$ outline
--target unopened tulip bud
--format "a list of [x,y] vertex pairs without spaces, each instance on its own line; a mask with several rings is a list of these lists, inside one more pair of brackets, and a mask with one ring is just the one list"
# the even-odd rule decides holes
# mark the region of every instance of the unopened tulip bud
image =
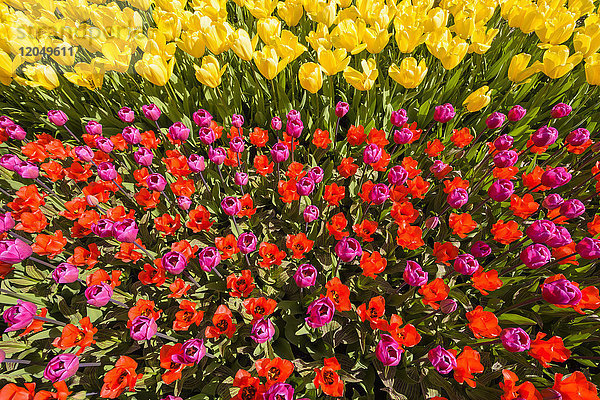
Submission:
[[432,216],[425,221],[425,227],[428,229],[434,229],[438,226],[439,222],[440,222],[438,217],[434,216]]
[[95,196],[91,195],[87,195],[85,198],[87,203],[90,207],[95,207],[99,205],[99,201]]
[[445,314],[449,314],[457,310],[457,303],[454,299],[446,298],[440,302],[440,310]]
[[338,118],[341,118],[346,115],[349,110],[349,104],[345,102],[341,102],[341,101],[336,104],[336,106],[335,113]]

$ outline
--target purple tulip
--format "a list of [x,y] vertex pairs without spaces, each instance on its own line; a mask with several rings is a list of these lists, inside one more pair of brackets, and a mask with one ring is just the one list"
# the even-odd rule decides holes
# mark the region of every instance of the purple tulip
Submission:
[[206,127],[201,127],[199,130],[198,135],[199,139],[202,143],[206,145],[210,145],[216,141],[216,134],[212,128]]
[[43,374],[44,378],[49,380],[52,382],[64,381],[75,375],[79,367],[79,360],[76,355],[68,353],[64,353],[53,357],[46,367]]
[[308,317],[304,318],[309,327],[314,328],[319,328],[331,322],[333,318],[335,311],[335,305],[332,300],[328,297],[325,297],[314,300],[310,305],[309,304],[307,313]]
[[31,324],[37,312],[37,306],[33,303],[20,300],[17,300],[17,304],[6,309],[3,314],[3,318],[8,327],[4,332],[9,332],[19,330],[25,328]]
[[549,303],[557,305],[577,305],[582,298],[582,294],[579,288],[566,279],[561,279],[548,283],[542,284],[542,297]]
[[152,173],[146,177],[146,184],[148,185],[148,189],[152,191],[156,191],[161,192],[166,188],[167,182],[166,180],[161,174],[157,173]]
[[551,145],[557,141],[558,135],[558,131],[554,127],[546,126],[542,126],[532,135],[531,139],[534,145],[538,147],[543,147]]
[[108,284],[102,281],[102,283],[88,287],[85,291],[85,295],[87,300],[87,303],[94,306],[101,307],[105,306],[110,300],[113,294],[113,288]]
[[10,241],[10,239],[0,241],[0,262],[5,263],[11,265],[19,263],[28,258],[32,255],[33,251],[30,245],[18,238]]
[[73,148],[73,150],[78,158],[82,161],[85,162],[90,162],[94,159],[94,155],[93,151],[89,146],[85,145],[83,146],[78,146]]
[[383,204],[390,196],[390,191],[387,185],[382,183],[379,183],[374,185],[371,189],[369,193],[369,199],[373,204],[378,205]]
[[113,233],[114,221],[109,219],[103,218],[94,223],[90,226],[93,233],[102,238],[112,237]]
[[428,281],[428,273],[424,271],[420,265],[416,262],[411,260],[407,260],[405,268],[403,274],[403,278],[406,283],[411,286],[415,287],[419,287],[426,284]]
[[164,398],[160,399],[161,400],[184,400],[181,397],[172,395],[168,395]]
[[347,114],[349,110],[349,104],[341,101],[336,104],[335,113],[338,118],[341,118]]
[[241,253],[246,254],[252,253],[256,250],[257,244],[257,239],[253,232],[245,232],[239,236],[237,241],[237,245]]
[[244,172],[236,172],[234,179],[234,183],[237,185],[242,186],[244,186],[248,184],[249,178],[248,174]]
[[447,104],[440,105],[435,107],[434,116],[434,120],[438,122],[445,123],[449,121],[454,118],[456,114],[452,104],[446,103]]
[[39,167],[35,164],[28,161],[22,161],[15,166],[15,171],[21,178],[28,179],[34,179],[38,178],[39,174]]
[[482,241],[476,241],[472,246],[470,250],[470,252],[474,257],[478,258],[482,258],[486,257],[491,254],[492,251],[490,246],[486,243]]
[[300,112],[294,109],[292,109],[287,113],[286,117],[288,121],[293,120],[301,120],[301,116]]
[[530,349],[531,341],[529,335],[521,328],[517,327],[515,328],[507,328],[503,329],[500,335],[503,347],[510,352],[522,352]]
[[135,145],[139,144],[141,141],[141,135],[140,131],[136,128],[132,126],[128,126],[123,129],[122,134],[123,138],[128,144]]
[[506,117],[503,113],[498,112],[494,112],[486,118],[485,122],[488,129],[495,129],[501,127],[505,121]]
[[193,120],[196,125],[200,127],[207,127],[207,128],[211,126],[212,119],[212,115],[207,111],[203,109],[200,109],[193,113]]
[[109,153],[114,149],[114,145],[112,141],[110,139],[100,136],[96,138],[95,139],[95,143],[96,147],[105,153]]
[[293,277],[298,287],[303,288],[311,287],[315,284],[318,273],[316,269],[313,265],[309,264],[303,264],[298,267]]
[[236,136],[230,140],[229,147],[232,152],[237,153],[241,153],[245,150],[244,140],[241,136]]
[[134,318],[131,324],[130,331],[130,335],[132,339],[137,341],[148,340],[155,336],[158,328],[155,320],[147,316],[141,315]]
[[582,258],[591,260],[600,258],[600,240],[592,238],[586,237],[581,240],[576,246],[575,250]]
[[530,226],[526,228],[525,232],[528,237],[535,243],[544,243],[553,237],[556,233],[556,226],[553,221],[545,220],[535,220]]
[[13,218],[12,217],[10,212],[5,212],[7,213],[0,213],[0,233],[3,233],[8,231],[13,228],[14,228],[15,224],[15,222]]
[[21,140],[25,139],[26,135],[26,131],[19,125],[16,124],[8,126],[5,130],[6,133],[11,139],[16,140]]
[[272,158],[274,162],[279,163],[286,161],[289,157],[289,150],[287,146],[283,143],[276,143],[272,148],[270,152]]
[[520,260],[524,263],[527,268],[533,269],[537,269],[545,265],[550,261],[551,257],[551,252],[545,245],[538,243],[528,246],[520,252]]
[[552,188],[556,188],[566,184],[571,180],[572,176],[564,167],[557,167],[550,170],[544,172],[541,177],[541,181],[542,185]]
[[408,120],[407,113],[405,109],[400,109],[396,111],[392,111],[391,116],[391,122],[393,126],[399,127],[403,126]]
[[393,139],[395,143],[400,145],[407,144],[411,141],[413,137],[413,133],[410,129],[406,128],[403,128],[399,130],[394,130],[393,135]]
[[288,118],[286,126],[286,130],[287,134],[293,138],[298,139],[301,135],[302,131],[304,127],[303,122],[299,119],[291,119],[291,120]]
[[448,314],[452,313],[456,310],[458,306],[456,301],[455,300],[450,298],[446,298],[440,302],[440,309],[444,314]]
[[47,114],[48,118],[50,122],[57,126],[64,126],[68,120],[68,118],[66,114],[61,110],[49,110]]
[[191,154],[188,158],[187,162],[189,167],[191,171],[196,173],[204,171],[206,166],[205,165],[205,161],[203,156],[199,156],[198,154]]
[[569,219],[578,217],[584,213],[586,209],[584,204],[580,200],[576,199],[571,199],[563,202],[563,203],[560,207],[560,213]]
[[457,188],[448,194],[447,198],[447,202],[452,208],[457,209],[463,206],[468,203],[469,197],[468,193],[465,189],[461,188]]
[[190,209],[192,202],[190,198],[186,196],[178,196],[176,200],[177,202],[178,207],[182,210],[186,211]]
[[10,117],[3,115],[4,116],[0,116],[0,128],[4,129],[10,126],[15,124],[15,123]]
[[215,149],[211,146],[208,152],[208,156],[211,161],[212,162],[218,165],[224,164],[223,163],[227,156],[227,154],[224,148],[220,147],[219,147]]
[[214,268],[220,264],[221,260],[221,256],[219,251],[214,247],[205,247],[198,255],[198,259],[201,269],[206,272],[210,272]]
[[388,177],[388,182],[392,185],[396,186],[397,185],[402,185],[407,181],[408,177],[408,172],[400,165],[396,165],[389,170]]
[[563,103],[558,103],[552,108],[551,113],[551,117],[555,119],[560,118],[566,117],[567,116],[571,113],[572,109],[572,107],[567,104]]
[[127,107],[122,107],[117,113],[118,117],[124,122],[126,123],[130,123],[134,121],[135,117],[135,113],[134,112],[131,108]]
[[441,374],[446,374],[450,373],[453,369],[457,367],[457,362],[455,356],[447,350],[439,345],[428,352],[428,358],[436,370]]
[[382,154],[382,150],[378,145],[374,144],[371,144],[367,145],[363,152],[363,159],[364,163],[369,164],[377,163],[381,158]]
[[251,338],[257,343],[264,343],[272,339],[275,333],[275,328],[272,322],[265,318],[261,318],[253,323],[251,331]]
[[[174,140],[178,140],[184,142],[189,138],[190,133],[190,129],[186,125],[181,122],[176,122],[168,128],[168,134],[170,138]],[[199,137],[202,142],[206,144],[211,144],[209,143],[205,143],[201,134],[203,130],[207,129],[211,131],[210,128],[201,128]]]
[[150,166],[152,163],[153,157],[153,153],[151,150],[144,147],[140,147],[137,151],[134,152],[134,158],[136,162],[140,165],[145,166]]
[[508,134],[504,134],[497,137],[493,143],[495,149],[500,151],[507,150],[508,150],[513,146],[514,142],[514,138]]
[[298,195],[303,196],[310,196],[312,193],[315,187],[315,182],[309,177],[307,176],[303,176],[305,177],[300,178],[296,184],[296,187]]
[[351,262],[354,258],[362,255],[362,249],[359,242],[353,238],[344,237],[336,244],[335,248],[335,252],[338,257],[344,262]]
[[502,150],[495,154],[493,158],[493,161],[496,167],[500,168],[504,168],[514,166],[518,160],[518,153],[513,150]]
[[466,275],[473,275],[480,267],[479,263],[473,255],[467,253],[458,255],[454,261],[453,266],[455,271],[461,274]]
[[294,400],[294,389],[290,384],[281,382],[275,383],[265,391],[262,396],[262,400]]
[[438,217],[436,216],[431,216],[433,217],[429,217],[425,222],[425,227],[428,229],[434,229],[438,226],[440,221]]
[[75,282],[79,277],[79,273],[78,269],[75,265],[65,262],[61,263],[53,270],[52,275],[53,278],[56,283],[64,284],[71,283]]
[[224,212],[229,216],[234,216],[238,214],[241,210],[241,203],[239,199],[235,197],[231,196],[226,196],[221,202],[221,206]]
[[0,157],[0,165],[5,168],[11,171],[15,171],[16,166],[22,161],[15,155],[11,154],[6,154],[1,156]]
[[581,146],[590,139],[590,133],[587,129],[583,128],[578,128],[568,134],[566,138],[567,143],[572,146]]
[[193,364],[197,364],[203,359],[206,354],[206,348],[204,345],[204,341],[200,339],[188,339],[182,346],[180,352],[172,355],[171,360],[176,363],[187,365]]
[[564,201],[562,197],[558,194],[554,193],[549,195],[543,200],[542,205],[545,209],[552,210],[558,208],[562,205]]
[[135,220],[128,218],[119,221],[114,223],[113,228],[113,236],[116,240],[120,242],[133,243],[137,237],[139,230]]
[[279,117],[275,116],[277,117],[273,117],[271,121],[271,126],[273,130],[278,131],[282,129],[282,121]]
[[449,165],[440,160],[434,160],[433,164],[430,168],[430,171],[435,174],[443,174],[446,169]]
[[404,350],[400,346],[393,337],[388,334],[381,334],[380,339],[376,347],[375,353],[378,360],[385,366],[395,366],[399,364],[401,360],[401,356]]
[[489,197],[498,202],[504,201],[510,198],[510,197],[514,192],[514,185],[511,180],[505,179],[498,179],[489,187],[488,192]]
[[156,121],[160,118],[161,114],[161,112],[159,108],[154,104],[151,104],[147,105],[143,105],[142,108],[143,113],[146,118],[152,121]]
[[187,265],[187,259],[182,253],[175,251],[168,251],[161,259],[161,264],[164,269],[169,272],[176,275],[182,273],[185,269]]
[[525,116],[527,111],[523,107],[519,105],[515,105],[510,109],[508,113],[508,117],[509,121],[514,122],[516,122],[520,120]]
[[314,205],[309,205],[304,209],[303,213],[303,217],[305,222],[308,223],[315,221],[319,216],[320,212],[318,207]]
[[94,136],[103,134],[102,133],[102,125],[96,121],[90,120],[92,121],[88,121],[85,127],[86,133]]
[[112,163],[108,162],[103,162],[99,164],[98,163],[97,170],[98,176],[104,181],[111,181],[117,178],[118,175],[114,165]]
[[324,172],[322,168],[318,166],[317,166],[310,168],[307,174],[307,176],[313,180],[315,184],[321,183],[324,177]]
[[561,226],[556,226],[556,233],[549,239],[546,242],[547,245],[553,248],[556,248],[568,245],[572,242],[571,236],[567,229]]
[[243,126],[244,122],[244,117],[241,115],[237,114],[233,114],[232,117],[232,126],[239,128]]

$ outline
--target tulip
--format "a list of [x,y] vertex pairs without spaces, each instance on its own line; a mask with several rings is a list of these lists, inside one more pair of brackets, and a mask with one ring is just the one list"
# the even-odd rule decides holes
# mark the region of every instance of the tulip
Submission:
[[576,245],[575,250],[582,258],[592,260],[600,258],[600,239],[588,238],[584,238]]
[[304,126],[301,120],[297,119],[291,120],[288,119],[286,126],[286,130],[287,134],[291,136],[294,140],[299,138],[304,127]]
[[349,110],[349,104],[341,101],[336,104],[335,113],[338,118],[341,118],[347,114]]
[[10,118],[7,116],[4,115],[0,116],[0,128],[5,129],[10,126],[13,125],[15,125],[15,122]]
[[445,104],[441,105],[435,107],[434,116],[434,120],[438,122],[444,123],[448,122],[455,117],[456,114],[453,107],[449,102]]
[[526,114],[526,109],[519,105],[515,105],[509,110],[508,115],[508,120],[512,122],[516,122],[522,119]]
[[294,400],[294,389],[290,384],[281,382],[276,382],[266,390],[262,396],[262,400]]
[[552,108],[551,113],[551,117],[555,119],[562,118],[567,116],[571,113],[572,109],[572,107],[567,104],[563,103],[558,103]]
[[27,161],[22,161],[15,166],[15,171],[21,178],[30,179],[34,179],[38,178],[39,174],[39,169],[37,165]]
[[169,60],[163,55],[152,54],[147,52],[143,54],[142,59],[136,62],[134,66],[136,72],[141,76],[157,86],[165,86],[170,79],[173,72],[175,61],[174,57]]
[[463,106],[465,106],[469,112],[476,112],[482,109],[488,105],[491,100],[489,86],[484,86],[471,93],[463,102]]
[[206,272],[210,272],[211,270],[219,265],[221,261],[221,256],[219,251],[214,247],[206,247],[199,253],[198,258],[199,263],[202,270]]
[[554,127],[546,126],[542,126],[532,135],[531,139],[534,145],[538,147],[543,147],[548,146],[555,143],[558,137],[558,131]]
[[[168,133],[169,137],[173,140],[185,141],[189,138],[190,130],[186,125],[181,122],[176,122],[168,128]],[[202,136],[199,136],[200,140],[204,143]],[[207,128],[201,128],[200,133],[205,129],[209,129]]]
[[380,339],[376,347],[375,353],[378,360],[385,366],[395,366],[399,364],[401,360],[401,356],[404,350],[400,346],[394,338],[388,334],[381,334]]
[[76,355],[68,353],[64,353],[53,357],[44,370],[43,377],[53,382],[64,381],[75,375],[79,367],[79,360]]
[[298,78],[302,87],[311,93],[315,94],[321,89],[323,84],[322,69],[320,65],[312,62],[308,62],[303,64],[299,69],[298,74]]
[[342,48],[339,48],[334,50],[326,49],[320,46],[317,52],[319,64],[322,70],[325,74],[329,76],[333,76],[344,70],[349,65],[350,59],[346,50]]
[[582,294],[579,288],[566,279],[559,279],[549,283],[542,284],[542,297],[549,303],[557,305],[577,305],[582,298]]
[[154,104],[150,104],[148,105],[143,105],[142,108],[143,113],[146,118],[152,121],[157,121],[161,115],[161,112],[159,108]]
[[458,306],[456,301],[455,300],[450,298],[446,298],[440,302],[440,309],[444,314],[448,314],[452,313],[456,310]]
[[545,243],[556,234],[556,225],[552,221],[546,220],[535,220],[530,226],[526,228],[525,232],[528,237],[535,243]]
[[344,262],[351,262],[354,258],[362,255],[362,249],[359,243],[356,239],[352,238],[344,237],[336,244],[335,248],[335,252],[338,257]]
[[388,182],[392,185],[402,185],[407,181],[408,177],[408,173],[401,165],[397,165],[393,167],[389,170],[388,177]]
[[148,166],[152,165],[153,155],[152,151],[144,147],[140,147],[137,151],[134,152],[134,158],[136,162],[140,165],[144,166]]
[[470,252],[474,257],[478,258],[482,258],[486,257],[491,254],[491,247],[484,242],[482,241],[476,241],[472,246],[470,250]]
[[245,61],[252,61],[254,51],[258,40],[257,36],[251,39],[247,31],[241,28],[231,33],[229,37],[230,45],[232,51],[240,58]]
[[461,274],[466,275],[473,275],[480,267],[479,263],[473,255],[466,253],[468,254],[462,254],[458,255],[454,261],[453,266],[455,271]]
[[196,154],[191,154],[188,158],[187,162],[189,167],[192,172],[201,172],[205,170],[205,166],[204,157]]
[[298,195],[303,196],[309,196],[313,191],[315,187],[315,182],[310,177],[306,176],[301,178],[300,179],[296,184],[296,187]]
[[127,107],[122,107],[117,113],[119,118],[124,122],[129,123],[133,122],[135,118],[134,113],[134,112],[131,108]]
[[223,163],[226,158],[226,152],[224,148],[219,147],[215,149],[214,150],[212,146],[209,148],[208,155],[209,159],[214,163],[218,165],[224,164]]
[[596,53],[586,58],[585,66],[585,70],[586,80],[589,85],[600,85],[600,54]]
[[113,228],[113,235],[116,240],[120,242],[133,243],[137,237],[139,230],[135,220],[128,218],[122,220],[114,223]]
[[287,146],[283,143],[276,143],[272,148],[270,152],[272,158],[274,162],[279,163],[283,162],[287,160],[289,156],[289,150]]
[[507,150],[511,148],[513,146],[514,142],[514,138],[508,134],[504,134],[500,136],[493,142],[495,150],[502,151]]
[[564,202],[563,198],[558,194],[554,193],[552,193],[545,198],[542,203],[542,206],[549,210],[552,210],[560,207]]
[[504,201],[510,198],[510,197],[514,192],[514,184],[510,180],[506,179],[498,179],[489,187],[488,192],[489,197],[498,202]]
[[147,316],[142,315],[135,317],[131,323],[130,331],[130,335],[132,339],[137,341],[148,340],[155,336],[158,328],[155,320]]
[[212,55],[207,55],[202,58],[202,63],[201,67],[194,65],[195,72],[195,76],[197,80],[208,87],[215,88],[221,84],[222,75],[223,75],[228,65],[229,64],[225,64],[222,68],[217,59]]
[[204,345],[204,341],[200,339],[188,339],[182,346],[179,352],[171,356],[171,361],[180,364],[188,365],[193,364],[198,364],[203,359],[206,354],[206,348]]
[[391,78],[406,89],[416,88],[423,80],[426,74],[428,69],[424,60],[421,60],[417,65],[417,60],[412,57],[403,58],[399,68],[394,62],[389,68],[388,73]]
[[288,59],[284,58],[280,59],[280,58],[276,50],[271,46],[265,46],[262,50],[254,52],[253,60],[257,67],[259,71],[266,79],[271,80],[280,72],[283,70],[289,61]]
[[305,222],[308,223],[315,221],[319,216],[320,212],[318,207],[314,205],[309,205],[304,209],[303,213],[303,217]]
[[379,74],[376,64],[376,60],[372,59],[364,60],[366,59],[361,60],[361,64],[363,71],[362,73],[349,66],[344,69],[343,75],[347,82],[358,90],[363,91],[367,91],[371,89],[374,85],[375,81]]
[[520,260],[524,263],[527,268],[533,269],[537,269],[545,265],[550,261],[551,257],[551,252],[547,247],[542,244],[533,244],[526,247],[520,254]]
[[275,39],[281,35],[281,21],[274,17],[268,17],[259,19],[256,24],[257,28],[257,32],[262,41],[266,44],[269,45],[275,44]]
[[23,68],[23,74],[30,80],[26,80],[18,77],[15,80],[23,85],[34,87],[40,86],[47,90],[52,90],[58,87],[60,83],[56,71],[50,65],[34,64],[35,65],[30,65]]
[[89,287],[85,290],[85,294],[88,304],[99,307],[105,306],[110,300],[113,294],[113,288],[108,284],[104,282],[97,285],[93,285]]
[[311,287],[315,284],[316,280],[318,274],[316,268],[310,264],[303,264],[298,267],[293,277],[298,287],[303,288]]
[[183,272],[187,265],[187,259],[182,253],[175,251],[168,251],[161,259],[161,264],[164,269],[169,272],[173,274],[177,275]]
[[302,4],[303,3],[299,1],[290,0],[283,2],[277,2],[277,11],[278,15],[287,25],[291,27],[295,26],[299,23],[304,11]]
[[68,120],[68,118],[64,112],[60,110],[49,110],[47,114],[48,118],[50,122],[57,126],[64,126]]
[[572,176],[564,167],[557,167],[550,170],[544,172],[541,177],[541,185],[549,187],[553,189],[564,185],[571,180]]
[[418,287],[425,285],[428,281],[428,273],[422,270],[422,267],[417,263],[408,259],[403,273],[403,278],[406,283],[411,286]]
[[314,328],[319,328],[331,322],[333,318],[335,311],[335,305],[332,300],[328,297],[324,297],[319,299],[314,300],[308,307],[307,316],[305,320],[309,327]]
[[412,139],[413,137],[413,133],[410,129],[406,128],[403,128],[399,130],[394,130],[393,134],[393,138],[395,143],[400,145],[409,143]]
[[13,240],[4,240],[0,241],[0,262],[11,265],[19,263],[28,258],[32,255],[33,251],[30,245],[18,238]]
[[245,232],[239,236],[237,241],[237,245],[241,253],[248,254],[255,251],[257,246],[257,239],[253,232]]
[[447,350],[442,347],[438,345],[438,346],[432,349],[428,353],[428,358],[436,370],[441,374],[446,374],[450,373],[453,369],[457,367],[457,362],[455,356]]
[[399,127],[403,126],[408,120],[407,113],[405,109],[400,109],[396,111],[392,111],[391,118],[391,122],[393,126]]
[[60,283],[62,284],[75,282],[78,278],[78,269],[75,265],[65,262],[60,264],[53,270],[52,275],[53,278],[56,283]]
[[519,83],[526,80],[532,75],[543,70],[542,64],[538,62],[532,64],[531,66],[527,67],[531,58],[531,55],[525,53],[521,53],[516,55],[512,57],[509,67],[508,72],[508,76],[509,80],[515,83]]
[[113,232],[114,222],[109,219],[103,218],[94,223],[90,226],[93,233],[102,238],[113,237]]
[[556,248],[568,245],[572,242],[571,236],[567,229],[561,226],[556,226],[556,233],[545,243],[552,248]]
[[105,153],[109,153],[114,149],[114,145],[112,141],[109,139],[104,137],[98,136],[100,137],[95,138],[95,143],[96,147]]
[[308,172],[306,176],[313,180],[315,184],[321,183],[324,177],[324,172],[322,168],[318,166],[314,166],[316,167],[312,167]]
[[241,115],[237,114],[233,114],[232,117],[232,126],[238,128],[242,127],[244,123],[244,117]]
[[6,130],[5,131],[11,139],[16,140],[22,140],[26,138],[26,131],[19,125],[13,124],[4,129]]
[[429,218],[425,221],[425,227],[428,229],[434,229],[438,226],[440,221],[438,217],[434,216]]
[[129,127],[124,128],[122,132],[123,139],[129,144],[134,145],[140,143],[141,139],[141,135],[140,131],[136,128],[131,126],[127,126]]
[[89,146],[85,145],[86,146],[77,146],[73,148],[73,150],[78,158],[82,161],[85,162],[89,162],[93,160],[94,156],[94,154],[92,150]]
[[457,188],[448,194],[447,198],[447,202],[452,208],[457,209],[463,206],[468,203],[469,196],[467,191],[462,188]]
[[568,134],[565,140],[569,145],[574,146],[580,146],[587,142],[590,138],[590,133],[587,129],[583,128],[578,128]]
[[257,343],[264,343],[272,339],[275,333],[275,328],[273,324],[269,319],[261,318],[253,323],[251,331],[251,338]]
[[584,205],[580,200],[577,199],[565,200],[560,207],[560,214],[570,219],[572,218],[576,218],[584,213],[586,209]]
[[19,330],[28,327],[32,323],[37,311],[37,306],[33,303],[20,300],[17,300],[17,304],[6,309],[3,314],[3,318],[8,327],[4,332],[9,332]]
[[506,328],[502,330],[500,335],[503,347],[510,352],[522,352],[530,349],[531,340],[528,334],[521,328]]
[[207,111],[203,109],[200,109],[193,113],[193,120],[196,125],[200,127],[210,128],[212,120],[212,115]]
[[0,156],[0,165],[5,168],[11,171],[15,171],[16,166],[22,161],[16,156],[12,154],[6,154],[2,156]]
[[583,57],[581,53],[576,53],[570,56],[568,47],[563,45],[558,46],[553,46],[549,48],[544,52],[543,59],[540,70],[551,79],[556,79],[562,77],[574,68],[578,64],[582,61]]
[[282,129],[282,122],[280,118],[276,116],[277,117],[273,117],[271,121],[271,126],[273,130],[277,131]]
[[494,129],[498,128],[502,126],[506,118],[506,116],[502,113],[498,112],[494,112],[486,118],[485,122],[488,129]]
[[198,136],[201,142],[206,145],[210,145],[215,142],[216,138],[216,134],[212,128],[205,127],[201,127],[198,132]]
[[12,217],[10,212],[5,212],[7,213],[0,213],[0,233],[3,233],[8,231],[13,228],[14,228],[15,224],[15,222],[13,218]]
[[390,192],[388,186],[382,183],[379,183],[374,185],[369,193],[369,199],[373,204],[378,205],[383,204],[390,196]]
[[382,154],[382,150],[378,145],[374,144],[370,144],[365,147],[365,148],[363,152],[363,159],[364,163],[369,164],[373,164],[378,162],[381,158]]
[[249,178],[247,173],[241,172],[236,172],[234,179],[234,182],[236,185],[243,186],[247,185],[248,183]]
[[190,198],[185,196],[178,196],[176,200],[179,208],[186,211],[190,209],[192,202]]
[[148,175],[146,179],[146,184],[148,185],[148,189],[154,191],[162,192],[165,188],[167,184],[166,180],[161,174],[157,173],[153,173],[153,174]]
[[518,153],[513,150],[502,150],[497,153],[493,156],[493,161],[496,167],[501,168],[511,167],[511,166],[515,165],[518,160]]

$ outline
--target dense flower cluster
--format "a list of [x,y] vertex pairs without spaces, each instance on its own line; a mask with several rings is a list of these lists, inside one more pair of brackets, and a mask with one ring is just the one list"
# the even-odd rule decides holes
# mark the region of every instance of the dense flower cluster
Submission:
[[[69,130],[77,125],[58,109],[46,114],[58,134],[28,132],[7,116],[0,117],[2,188],[0,223],[0,267],[5,346],[0,349],[1,368],[12,363],[28,372],[3,374],[0,398],[64,399],[72,393],[113,399],[128,391],[147,391],[170,399],[202,393],[211,397],[276,400],[325,395],[349,398],[371,393],[377,386],[395,398],[402,394],[425,399],[459,398],[456,393],[487,385],[503,399],[540,399],[599,400],[597,390],[589,375],[595,357],[586,343],[597,340],[596,311],[600,306],[596,264],[600,256],[598,197],[600,190],[599,146],[587,129],[570,117],[575,111],[565,103],[555,105],[528,138],[510,135],[528,112],[519,105],[486,115],[484,132],[460,126],[462,114],[449,103],[435,107],[434,122],[425,127],[416,126],[403,108],[391,113],[391,129],[339,128],[350,107],[341,101],[335,108],[336,130],[308,129],[300,112],[292,109],[284,119],[274,117],[269,128],[246,128],[241,114],[219,124],[204,108],[192,114],[193,127],[180,122],[161,128],[161,109],[152,103],[139,110],[119,109],[120,133],[112,134],[96,120],[86,120],[83,135]],[[142,131],[136,127],[144,119],[154,122],[156,130]],[[342,141],[341,151],[327,152]],[[65,131],[73,138],[58,139]]]

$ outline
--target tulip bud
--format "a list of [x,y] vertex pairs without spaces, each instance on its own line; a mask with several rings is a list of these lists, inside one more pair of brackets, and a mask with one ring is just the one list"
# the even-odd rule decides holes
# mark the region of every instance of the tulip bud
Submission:
[[230,216],[234,216],[238,214],[241,210],[241,203],[239,199],[235,197],[231,196],[226,196],[221,202],[221,206],[223,210],[226,214]]
[[142,108],[143,113],[146,118],[152,121],[157,121],[161,115],[161,112],[159,108],[154,104],[150,104],[148,105],[143,105]]
[[561,226],[556,226],[556,231],[554,235],[549,239],[546,242],[547,245],[553,248],[556,248],[568,245],[572,242],[571,236],[567,229]]
[[210,272],[214,268],[220,264],[221,260],[221,256],[219,251],[214,247],[206,247],[199,253],[198,258],[199,263],[202,270],[206,272]]
[[50,122],[57,126],[64,126],[68,120],[67,116],[63,111],[59,110],[51,110],[47,112],[48,119],[49,117]]
[[229,146],[230,150],[236,153],[241,153],[245,150],[244,142],[243,138],[239,136],[234,136],[230,141]]
[[566,138],[567,143],[572,146],[580,146],[587,142],[590,138],[590,132],[586,129],[582,128],[578,128],[568,134]]
[[300,136],[304,127],[303,122],[299,119],[291,119],[293,120],[288,119],[286,127],[286,131],[288,135],[289,135],[293,138],[298,139]]
[[513,146],[514,142],[514,138],[511,136],[507,134],[502,134],[504,135],[499,136],[493,143],[496,150],[502,151],[510,149]]
[[450,373],[453,369],[457,367],[456,357],[451,353],[447,350],[438,345],[438,346],[428,352],[428,358],[436,370],[441,374],[446,374]]
[[0,128],[5,129],[10,126],[15,124],[15,123],[10,117],[3,115],[4,116],[0,116]]
[[117,112],[118,116],[123,122],[130,123],[134,121],[135,115],[134,117],[134,112],[131,108],[127,107],[123,107]]
[[556,232],[556,226],[553,221],[545,220],[535,220],[530,226],[526,228],[525,232],[528,237],[535,243],[544,243],[554,236]]
[[249,178],[247,173],[241,172],[236,172],[234,179],[235,184],[237,185],[244,186],[248,184],[248,182]]
[[599,259],[600,257],[600,239],[589,238],[584,238],[576,245],[575,250],[582,258],[590,260]]
[[7,213],[0,213],[0,233],[3,233],[8,231],[13,228],[14,228],[15,224],[15,220],[13,219],[11,213],[9,212],[5,212]]
[[308,326],[312,328],[319,328],[326,325],[332,321],[335,313],[335,305],[332,300],[328,297],[324,297],[313,301],[308,307],[307,315],[309,316],[305,318],[305,320]]
[[452,104],[446,103],[447,104],[440,105],[435,107],[434,116],[434,120],[438,122],[445,123],[449,121],[454,118],[456,114]]
[[552,108],[551,113],[551,117],[556,119],[557,118],[562,118],[567,116],[571,113],[572,109],[572,107],[567,104],[563,103],[558,103]]
[[514,184],[510,180],[506,179],[498,179],[492,184],[488,190],[488,195],[494,200],[498,202],[502,202],[510,198],[510,197],[514,192]]
[[512,150],[502,150],[495,154],[493,158],[494,165],[498,168],[503,168],[510,167],[516,164],[518,160],[518,155],[516,151]]
[[37,306],[33,303],[20,300],[17,300],[17,304],[6,309],[2,315],[4,320],[8,327],[5,331],[6,332],[16,331],[28,327],[32,323],[37,311]]
[[94,306],[101,307],[105,306],[110,300],[113,294],[113,288],[108,284],[104,282],[98,285],[93,285],[87,288],[84,293],[87,299],[87,303]]
[[433,217],[429,217],[425,222],[425,227],[428,229],[434,229],[438,226],[440,221],[438,217],[436,216],[431,216]]
[[449,314],[457,310],[457,303],[454,299],[448,298],[446,298],[440,302],[440,310],[445,314]]
[[349,110],[349,104],[345,102],[341,102],[341,101],[336,104],[335,113],[338,118],[341,118],[347,114]]
[[413,132],[409,129],[407,128],[403,128],[399,130],[394,130],[393,134],[393,138],[395,143],[400,145],[409,143],[412,139],[414,135],[413,136]]
[[390,192],[388,186],[382,183],[379,183],[374,185],[369,193],[369,199],[373,204],[378,205],[383,204],[390,196]]
[[403,126],[408,120],[407,113],[405,109],[400,109],[392,112],[391,117],[391,122],[393,126],[399,127]]
[[560,214],[570,219],[572,218],[576,218],[584,213],[586,209],[584,204],[580,200],[576,199],[570,199],[572,200],[567,200],[563,202],[563,203],[560,207]]
[[454,261],[453,266],[455,271],[463,275],[473,275],[480,267],[479,263],[473,255],[466,253],[468,254],[462,254],[458,255]]
[[191,154],[188,158],[187,162],[189,167],[192,172],[201,172],[205,170],[205,166],[204,157],[196,154]]
[[374,144],[370,144],[365,147],[365,148],[363,152],[363,160],[366,164],[370,164],[377,163],[381,158],[382,154],[382,150],[378,145]]
[[486,118],[485,122],[488,129],[494,129],[498,128],[502,126],[506,118],[506,117],[503,113],[497,112],[493,112],[491,115]]
[[522,119],[526,114],[526,109],[519,105],[514,105],[510,110],[508,114],[508,117],[509,121],[516,122]]

